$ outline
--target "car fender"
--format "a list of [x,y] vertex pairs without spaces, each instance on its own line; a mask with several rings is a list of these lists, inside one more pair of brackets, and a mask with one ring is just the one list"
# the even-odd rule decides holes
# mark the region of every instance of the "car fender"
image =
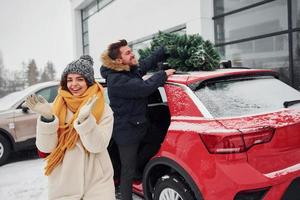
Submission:
[[11,134],[6,130],[1,128],[0,129],[0,135],[2,135],[6,138],[7,138],[11,146],[12,150],[15,150],[15,141]]
[[172,172],[176,172],[177,173],[185,179],[185,181],[189,186],[193,192],[196,198],[196,199],[200,200],[203,199],[201,192],[192,178],[187,172],[184,168],[181,167],[178,163],[171,159],[166,157],[156,157],[149,161],[146,166],[144,170],[143,181],[143,186],[144,196],[146,200],[152,200],[151,190],[152,190],[154,186],[150,183],[151,174],[153,169],[157,166],[162,165],[170,168]]

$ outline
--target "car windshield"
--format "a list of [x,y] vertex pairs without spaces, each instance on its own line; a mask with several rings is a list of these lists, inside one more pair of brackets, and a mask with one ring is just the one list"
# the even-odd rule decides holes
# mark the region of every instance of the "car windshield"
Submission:
[[[195,90],[196,95],[204,105],[213,117],[236,117],[246,115],[250,115],[275,111],[285,108],[283,104],[285,101],[300,100],[300,92],[279,80],[269,76],[267,77],[263,77],[239,78],[224,80],[208,81],[200,84]],[[300,103],[294,105],[300,107]]]

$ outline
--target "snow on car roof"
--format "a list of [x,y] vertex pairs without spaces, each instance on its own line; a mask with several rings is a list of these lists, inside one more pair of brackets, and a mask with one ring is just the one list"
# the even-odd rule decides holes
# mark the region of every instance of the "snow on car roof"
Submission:
[[50,81],[48,82],[38,83],[28,87],[23,90],[10,93],[0,99],[0,110],[4,110],[9,108],[18,102],[23,99],[27,96],[37,91],[46,87],[51,86],[58,85],[59,83],[59,81]]
[[275,76],[276,72],[272,70],[266,69],[244,69],[238,68],[232,69],[234,68],[230,68],[228,69],[219,69],[212,71],[207,71],[187,72],[180,72],[171,76],[168,78],[168,82],[171,82],[185,84],[189,84],[198,81],[202,81],[214,78],[229,76],[242,75],[258,75],[265,74]]

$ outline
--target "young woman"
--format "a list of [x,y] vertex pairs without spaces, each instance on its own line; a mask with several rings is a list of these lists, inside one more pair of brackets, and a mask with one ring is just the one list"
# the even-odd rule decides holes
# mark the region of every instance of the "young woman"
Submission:
[[111,137],[113,124],[113,113],[109,106],[104,103],[103,88],[94,80],[93,61],[90,56],[83,56],[68,65],[64,70],[61,77],[61,86],[52,107],[46,100],[40,96],[31,95],[26,99],[25,104],[32,110],[42,115],[37,122],[37,131],[36,144],[39,151],[50,154],[46,157],[47,163],[45,169],[45,173],[48,177],[48,194],[49,200],[98,200],[102,199],[111,200],[115,200],[115,192],[113,180],[113,170],[110,158],[107,149]]

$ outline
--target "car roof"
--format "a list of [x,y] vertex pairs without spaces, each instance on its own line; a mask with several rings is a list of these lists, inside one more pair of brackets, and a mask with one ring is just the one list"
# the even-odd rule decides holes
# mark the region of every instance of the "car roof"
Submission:
[[49,82],[44,82],[35,84],[26,88],[25,87],[26,93],[31,93],[39,90],[40,89],[51,86],[54,86],[59,84],[59,81],[47,81]]
[[95,77],[95,81],[96,81],[101,84],[106,84],[106,79],[105,79],[101,77]]
[[[0,103],[0,110],[2,110],[6,108],[9,108],[17,104],[25,98],[25,97],[38,91],[41,89],[48,87],[59,85],[59,81],[47,81],[49,82],[38,83],[28,87],[23,90],[18,91],[10,93],[7,95],[1,98]],[[10,102],[7,102],[8,101]]]
[[177,72],[179,73],[173,75],[168,78],[167,82],[184,84],[187,85],[196,82],[200,82],[211,79],[224,77],[239,76],[247,76],[262,75],[277,76],[277,74],[275,71],[267,69],[252,69],[234,68],[230,68],[228,69],[219,69],[212,71],[207,71],[187,72]]

